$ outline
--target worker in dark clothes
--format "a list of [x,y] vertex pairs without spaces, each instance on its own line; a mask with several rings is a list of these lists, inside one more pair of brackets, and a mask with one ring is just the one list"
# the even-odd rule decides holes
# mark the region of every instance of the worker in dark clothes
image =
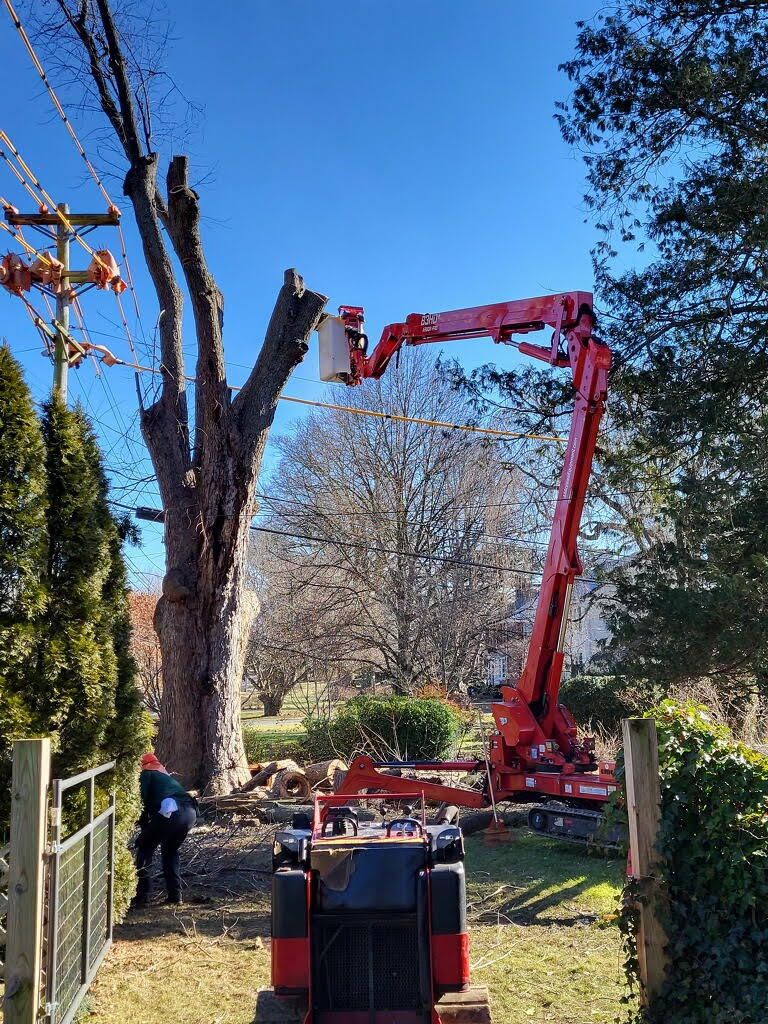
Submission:
[[182,903],[179,850],[197,816],[196,802],[151,752],[141,758],[140,789],[143,811],[139,822],[141,831],[135,845],[138,880],[137,893],[132,905],[139,907],[147,905],[151,889],[150,871],[154,854],[158,844],[161,848],[162,864],[168,904]]

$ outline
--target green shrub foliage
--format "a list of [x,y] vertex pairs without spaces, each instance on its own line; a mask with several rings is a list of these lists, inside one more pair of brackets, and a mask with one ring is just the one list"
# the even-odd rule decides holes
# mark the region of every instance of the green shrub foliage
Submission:
[[399,696],[374,696],[360,695],[346,702],[332,720],[307,718],[304,723],[307,733],[305,744],[308,754],[314,761],[338,755],[347,759],[359,753],[370,753],[381,759],[426,760],[443,758],[448,755],[465,727],[464,717],[459,708],[449,702],[433,698],[414,698]]
[[[652,713],[658,728],[662,810],[658,847],[661,856],[669,966],[663,992],[651,1010],[634,1012],[631,1019],[656,1024],[761,1024],[768,1019],[768,758],[735,741],[725,727],[712,725],[703,706],[663,703]],[[636,915],[625,905],[622,924],[628,935],[627,971],[631,981],[636,975]]]
[[[68,410],[55,398],[45,408],[41,430],[19,368],[6,348],[0,348],[0,665],[0,826],[7,825],[12,741],[19,736],[51,735],[54,774],[62,778],[113,759],[118,765],[106,783],[118,793],[117,809],[115,910],[119,918],[132,894],[135,879],[126,840],[138,815],[137,757],[149,744],[149,725],[142,714],[129,647],[130,630],[125,568],[121,552],[123,528],[111,515],[107,501],[108,485],[94,435],[82,410]],[[77,826],[82,802],[76,791],[68,808],[69,825]]]
[[273,734],[265,734],[261,729],[244,727],[243,732],[243,740],[247,758],[250,764],[268,762],[274,760],[291,759],[301,763],[306,759],[307,752],[302,742],[292,738],[283,738],[277,737]]
[[588,723],[598,724],[607,730],[613,732],[620,728],[621,720],[636,713],[637,709],[634,702],[626,693],[623,682],[619,677],[610,675],[576,675],[562,680],[558,699],[569,709],[579,726],[586,727]]

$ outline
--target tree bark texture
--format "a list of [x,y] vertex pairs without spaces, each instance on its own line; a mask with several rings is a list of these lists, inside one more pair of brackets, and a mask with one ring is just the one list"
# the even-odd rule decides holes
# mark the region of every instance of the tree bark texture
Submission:
[[[287,271],[276,309],[282,310],[278,323],[269,324],[281,337],[267,339],[273,358],[260,377],[252,375],[236,402],[231,402],[223,373],[218,318],[197,321],[199,352],[207,346],[212,356],[198,359],[196,445],[190,468],[180,477],[167,471],[162,452],[168,442],[167,432],[144,431],[153,455],[165,511],[166,576],[154,619],[163,652],[163,696],[158,739],[160,758],[189,785],[212,794],[227,792],[250,777],[241,736],[240,693],[244,654],[243,594],[250,523],[255,511],[254,492],[278,396],[293,367],[304,357],[308,339],[321,313],[325,298],[305,290],[301,279],[294,271]],[[142,418],[142,425],[152,424],[152,406]]]
[[[141,408],[141,427],[155,470],[165,515],[166,575],[154,619],[162,650],[164,686],[157,752],[188,787],[218,795],[249,778],[240,730],[240,690],[243,660],[243,591],[248,533],[255,507],[254,492],[277,400],[293,368],[302,360],[327,299],[307,289],[297,271],[287,270],[256,365],[234,402],[226,378],[222,337],[223,297],[206,262],[200,231],[199,196],[189,185],[187,157],[175,156],[170,163],[164,196],[157,182],[159,156],[153,150],[147,84],[150,74],[123,55],[131,30],[108,0],[87,4],[70,0],[55,0],[65,19],[56,30],[69,32],[81,47],[81,74],[89,80],[127,160],[124,193],[130,200],[159,306],[158,328],[162,387],[156,402]],[[189,421],[182,340],[182,313],[185,292],[193,312],[197,345],[194,421]]]

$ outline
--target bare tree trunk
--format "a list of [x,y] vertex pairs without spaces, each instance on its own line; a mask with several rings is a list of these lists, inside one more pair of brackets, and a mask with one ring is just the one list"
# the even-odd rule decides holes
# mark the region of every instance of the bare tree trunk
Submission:
[[[309,290],[295,270],[287,271],[256,364],[240,393],[232,400],[224,365],[222,296],[206,263],[200,231],[199,196],[189,185],[187,157],[174,156],[168,169],[166,197],[162,196],[157,184],[158,154],[152,151],[146,73],[125,60],[121,40],[130,38],[129,24],[117,25],[109,0],[95,0],[95,4],[55,0],[67,23],[56,25],[57,39],[67,26],[82,46],[82,73],[93,80],[98,99],[127,159],[124,193],[130,200],[158,301],[162,388],[158,400],[141,410],[141,426],[157,478],[165,516],[166,574],[154,619],[162,650],[164,687],[158,741],[159,754],[186,785],[219,795],[248,780],[248,772],[240,728],[240,690],[244,654],[243,591],[248,534],[255,507],[254,495],[267,438],[279,396],[292,370],[302,359],[327,299]],[[197,347],[194,418],[190,425],[182,343],[183,296],[172,254],[180,265],[194,318]],[[196,439],[191,447],[191,425]]]
[[284,700],[283,696],[278,696],[274,694],[263,694],[260,699],[263,706],[263,712],[265,717],[274,717],[280,714]]

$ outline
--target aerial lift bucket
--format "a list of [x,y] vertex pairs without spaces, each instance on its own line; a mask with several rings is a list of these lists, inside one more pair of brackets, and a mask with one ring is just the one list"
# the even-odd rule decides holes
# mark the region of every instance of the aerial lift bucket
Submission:
[[351,374],[350,352],[344,325],[342,318],[337,316],[327,316],[318,328],[319,356],[319,369],[321,381],[346,383],[350,380]]

